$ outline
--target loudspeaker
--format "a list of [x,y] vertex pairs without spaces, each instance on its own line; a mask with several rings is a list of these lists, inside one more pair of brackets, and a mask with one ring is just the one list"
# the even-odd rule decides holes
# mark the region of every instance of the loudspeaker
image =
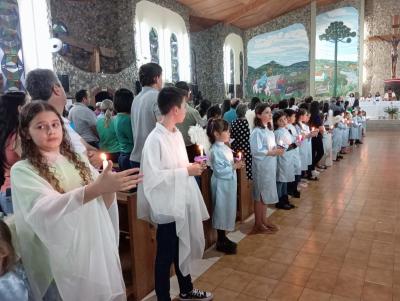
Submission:
[[69,76],[64,74],[59,74],[57,75],[59,80],[60,80],[61,84],[63,87],[66,93],[69,93]]

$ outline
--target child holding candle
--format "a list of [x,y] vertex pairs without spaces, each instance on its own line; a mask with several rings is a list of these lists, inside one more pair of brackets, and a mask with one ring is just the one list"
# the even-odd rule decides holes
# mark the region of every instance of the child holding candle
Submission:
[[158,301],[170,301],[170,267],[173,262],[180,289],[179,300],[212,300],[213,297],[211,293],[194,289],[190,275],[191,261],[202,258],[205,245],[203,226],[203,220],[208,219],[208,213],[198,186],[193,176],[200,176],[206,167],[204,163],[189,163],[183,136],[176,127],[176,123],[180,123],[185,119],[186,109],[186,92],[174,87],[162,88],[158,95],[158,108],[162,115],[161,122],[156,123],[156,126],[148,136],[144,145],[141,160],[141,168],[144,174],[144,183],[138,187],[138,218],[157,224],[157,253],[155,263],[155,289]]
[[118,173],[112,172],[112,161],[100,175],[89,163],[86,157],[79,157],[73,150],[61,117],[52,106],[44,102],[32,102],[21,110],[19,131],[22,149],[22,159],[11,168],[11,184],[15,215],[16,231],[20,253],[35,299],[40,300],[50,291],[58,290],[62,300],[102,300],[107,301],[126,300],[125,290],[118,253],[119,230],[118,223],[118,211],[115,192],[134,188],[140,181],[140,176],[136,174],[137,168]]
[[282,156],[278,157],[277,164],[277,190],[279,201],[276,205],[276,208],[280,209],[289,210],[295,208],[295,206],[289,202],[287,184],[295,181],[295,170],[293,165],[295,154],[294,150],[298,147],[293,141],[293,139],[290,133],[286,128],[288,123],[287,118],[283,110],[279,110],[274,113],[273,118],[274,131],[276,140],[279,146],[283,147],[286,151]]
[[217,230],[217,238],[216,249],[227,254],[236,254],[236,243],[229,240],[226,236],[226,231],[233,231],[235,226],[237,205],[237,177],[236,170],[244,167],[244,161],[238,160],[235,162],[232,151],[225,143],[229,143],[230,137],[229,126],[228,122],[222,119],[210,119],[207,128],[207,134],[212,145],[210,149],[210,164],[213,171],[211,179],[211,188],[213,204],[213,213],[212,220],[213,228]]
[[277,156],[282,156],[285,150],[277,147],[275,140],[275,136],[271,126],[272,116],[271,109],[267,103],[261,103],[256,106],[255,111],[254,128],[250,137],[250,145],[252,157],[253,192],[255,219],[255,223],[251,233],[265,233],[270,234],[277,231],[278,227],[268,220],[266,211],[268,204],[276,204],[278,201],[276,182]]
[[[293,182],[288,183],[288,194],[296,198],[300,198],[300,191],[298,191],[298,185],[300,181],[301,177],[301,164],[300,149],[296,147],[293,151],[293,161],[292,163],[294,167],[295,179]],[[295,143],[300,146],[302,143],[302,137],[295,127],[294,124],[296,120],[296,112],[291,109],[285,109],[284,111],[286,115],[288,124],[287,123],[287,128],[292,138],[292,143]]]
[[338,161],[342,158],[343,158],[339,153],[341,149],[342,139],[342,129],[338,126],[341,122],[342,118],[342,116],[338,115],[334,117],[334,127],[332,135],[333,136],[332,141],[333,139],[332,146],[332,153],[333,161]]
[[312,134],[307,124],[308,120],[307,114],[308,114],[306,109],[299,109],[296,115],[296,128],[298,132],[302,133],[302,142],[299,148],[301,166],[302,174],[306,179],[306,175],[312,162],[311,155],[311,140]]

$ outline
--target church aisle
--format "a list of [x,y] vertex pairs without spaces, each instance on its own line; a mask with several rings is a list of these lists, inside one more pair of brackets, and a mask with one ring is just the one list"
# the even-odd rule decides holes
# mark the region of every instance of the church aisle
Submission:
[[278,210],[271,216],[272,220],[280,226],[280,231],[274,235],[255,235],[247,236],[238,244],[238,254],[234,256],[224,256],[196,280],[196,287],[212,291],[215,295],[215,301],[240,300],[252,301],[258,300],[345,301],[362,300],[373,301],[400,300],[400,212],[399,208],[400,190],[399,180],[400,166],[400,145],[399,132],[369,132],[361,147],[357,147],[341,161],[324,172],[319,182],[311,183],[308,188],[302,191],[302,198],[294,202],[299,208],[289,211]]

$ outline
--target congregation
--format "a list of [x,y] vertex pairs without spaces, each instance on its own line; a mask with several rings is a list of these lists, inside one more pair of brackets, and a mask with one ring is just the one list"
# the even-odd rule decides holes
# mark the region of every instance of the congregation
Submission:
[[[2,214],[13,218],[9,225],[0,220],[0,300],[126,300],[125,289],[118,252],[119,233],[116,191],[137,191],[137,213],[139,218],[157,225],[157,254],[155,260],[155,289],[158,301],[170,300],[170,268],[173,263],[180,287],[179,300],[213,300],[212,293],[194,288],[190,274],[190,267],[193,260],[202,258],[205,246],[202,222],[210,217],[198,185],[200,175],[208,168],[212,169],[211,192],[213,201],[212,224],[217,233],[216,249],[226,254],[236,255],[237,245],[226,236],[235,229],[237,206],[237,169],[245,170],[247,178],[252,181],[255,219],[251,234],[272,235],[280,228],[267,218],[267,212],[272,206],[280,210],[296,210],[290,198],[300,198],[309,185],[316,185],[326,169],[337,163],[356,147],[360,146],[366,133],[366,116],[357,102],[337,97],[328,102],[319,102],[312,98],[283,100],[274,104],[254,97],[250,100],[226,99],[221,106],[202,99],[194,103],[190,86],[184,81],[163,88],[162,69],[156,62],[140,66],[139,77],[142,88],[138,96],[124,87],[100,101],[94,110],[89,108],[91,96],[87,90],[77,91],[73,105],[67,113],[65,92],[54,72],[44,69],[36,69],[29,72],[26,78],[27,95],[21,92],[10,92],[3,95],[0,102],[0,182],[1,186],[0,203]],[[100,157],[102,153],[106,154],[106,161]]]

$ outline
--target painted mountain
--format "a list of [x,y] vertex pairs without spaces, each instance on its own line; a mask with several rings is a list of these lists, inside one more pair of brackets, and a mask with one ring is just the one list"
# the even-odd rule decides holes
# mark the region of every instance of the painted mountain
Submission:
[[257,96],[263,99],[270,99],[275,102],[284,98],[295,97],[302,97],[306,94],[309,81],[309,44],[307,34],[304,25],[298,23],[279,30],[258,35],[252,38],[248,43],[248,74],[246,84],[247,93],[248,97]]

